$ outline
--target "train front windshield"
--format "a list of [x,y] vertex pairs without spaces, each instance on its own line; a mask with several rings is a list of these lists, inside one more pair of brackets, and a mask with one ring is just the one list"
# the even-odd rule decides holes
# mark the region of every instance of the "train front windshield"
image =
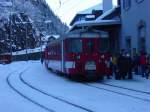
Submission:
[[89,53],[93,53],[94,51],[94,44],[93,40],[89,40],[87,43],[87,47],[86,51]]
[[68,39],[67,46],[68,50],[66,50],[70,53],[80,53],[84,50],[82,48],[82,44],[83,44],[81,39],[70,39],[69,41]]

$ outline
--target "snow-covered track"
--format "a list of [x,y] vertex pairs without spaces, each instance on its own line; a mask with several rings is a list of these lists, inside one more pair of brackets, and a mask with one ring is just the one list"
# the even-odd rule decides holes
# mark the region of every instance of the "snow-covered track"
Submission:
[[[150,99],[147,99],[150,97],[150,95],[147,96],[148,98],[143,98],[143,96],[141,94],[139,95],[140,94],[136,95],[137,92],[136,91],[133,91],[126,89],[126,92],[121,92],[123,91],[121,90],[125,88],[116,88],[114,90],[114,86],[112,89],[111,87],[113,86],[108,86],[110,87],[103,85],[105,86],[101,86],[99,83],[98,85],[86,83],[82,83],[83,85],[96,89],[102,90],[113,93],[120,95],[129,97],[135,99],[146,102],[150,103]],[[134,94],[132,93],[134,92]]]
[[[34,104],[44,109],[49,112],[56,112],[53,110],[48,108],[43,105],[42,105],[39,103],[35,101],[31,98],[28,97],[15,88],[11,83],[10,79],[11,75],[14,75],[12,74],[18,71],[16,71],[11,73],[10,73],[7,78],[6,80],[8,85],[9,85],[11,89],[12,89],[21,96]],[[24,73],[27,69],[27,68],[23,70],[20,74]]]
[[64,99],[51,94],[44,91],[36,87],[35,87],[23,79],[25,78],[22,77],[23,73],[22,75],[21,73],[19,77],[21,81],[29,87],[43,94],[44,95],[48,96],[60,101],[65,103],[74,107],[82,110],[86,112],[95,112],[92,110],[87,108],[80,105],[78,105],[69,101],[68,101]]
[[123,89],[133,91],[139,93],[150,95],[150,92],[143,91],[129,88],[121,86],[111,84],[105,83],[100,83],[100,85],[105,85],[109,86]]

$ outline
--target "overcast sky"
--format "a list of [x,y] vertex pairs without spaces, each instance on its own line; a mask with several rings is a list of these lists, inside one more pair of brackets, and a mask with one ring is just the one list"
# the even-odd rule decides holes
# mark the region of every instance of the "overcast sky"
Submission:
[[[70,21],[72,20],[76,13],[83,10],[95,5],[99,3],[102,3],[102,0],[46,0],[49,5],[51,8],[55,13],[56,14],[61,18],[61,20],[69,25]],[[113,3],[116,4],[116,1],[118,0],[113,0]]]

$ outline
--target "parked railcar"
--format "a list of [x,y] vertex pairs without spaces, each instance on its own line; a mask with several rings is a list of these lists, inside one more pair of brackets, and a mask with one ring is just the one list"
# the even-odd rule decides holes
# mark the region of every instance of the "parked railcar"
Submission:
[[108,41],[107,38],[101,38],[99,32],[89,31],[73,31],[75,32],[70,32],[62,39],[58,39],[53,41],[48,44],[45,50],[45,66],[49,69],[66,74],[67,76],[72,78],[99,79],[103,79],[103,77],[106,71],[107,71],[106,66],[106,54]]
[[11,63],[12,59],[11,58],[11,54],[9,53],[2,53],[4,54],[0,54],[0,63],[3,64],[7,64]]

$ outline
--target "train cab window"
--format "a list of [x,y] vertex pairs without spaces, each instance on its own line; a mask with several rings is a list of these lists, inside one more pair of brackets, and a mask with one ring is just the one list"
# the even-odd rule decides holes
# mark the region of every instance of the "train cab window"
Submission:
[[98,44],[100,52],[103,53],[107,52],[109,48],[109,40],[106,38],[101,38]]
[[70,53],[78,53],[82,52],[82,40],[80,39],[70,39],[69,41],[68,39],[67,46],[67,51]]
[[93,53],[94,51],[94,44],[92,40],[89,40],[87,43],[87,49],[88,53]]

